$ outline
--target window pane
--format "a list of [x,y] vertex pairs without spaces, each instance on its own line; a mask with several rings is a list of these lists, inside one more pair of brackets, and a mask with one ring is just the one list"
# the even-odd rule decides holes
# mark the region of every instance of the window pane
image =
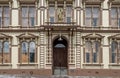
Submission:
[[93,53],[93,62],[96,63],[97,61],[97,53]]
[[50,22],[53,23],[54,23],[54,17],[50,17]]
[[22,17],[28,17],[28,8],[26,7],[22,7]]
[[91,8],[86,8],[86,17],[91,17]]
[[98,19],[99,15],[99,8],[93,8],[93,17],[97,17]]
[[35,62],[35,43],[34,42],[30,42],[30,49],[29,47],[30,55],[30,62]]
[[0,42],[0,63],[2,63],[2,42]]
[[55,13],[55,8],[53,7],[49,7],[49,16],[54,16],[55,15],[54,11]]
[[30,62],[35,62],[35,53],[30,53]]
[[117,27],[117,21],[119,21],[115,18],[112,18],[111,21],[111,26],[116,27]]
[[9,26],[10,21],[9,18],[10,17],[6,17],[5,19],[4,17],[4,26]]
[[2,53],[2,42],[0,42],[0,53]]
[[118,52],[117,51],[117,46],[118,46],[117,42],[113,41],[111,45],[112,53]]
[[2,63],[2,53],[0,53],[0,63]]
[[94,27],[98,26],[98,18],[93,18],[92,23],[92,24]]
[[89,63],[90,61],[90,53],[86,53],[86,63]]
[[2,17],[2,8],[0,6],[0,17]]
[[9,51],[9,42],[5,41],[7,42],[4,42],[3,52],[6,53],[10,52]]
[[67,17],[67,23],[71,23],[71,17]]
[[30,48],[29,49],[30,53],[35,53],[35,43],[34,42],[30,42],[30,46],[29,44]]
[[0,28],[2,25],[2,8],[0,6]]
[[112,53],[112,63],[116,63],[115,62],[116,53]]
[[85,46],[86,52],[90,52],[92,47],[92,43],[90,41],[86,41]]
[[120,29],[120,18],[118,18],[118,25]]
[[9,17],[10,13],[9,12],[9,7],[4,7],[4,17]]
[[85,22],[86,26],[90,27],[91,25],[91,18],[86,18]]
[[27,53],[28,51],[28,43],[26,42],[22,42],[21,48],[22,46],[22,53]]
[[117,8],[111,8],[111,17],[113,18],[117,18]]
[[10,54],[8,53],[3,53],[3,63],[10,63]]
[[26,18],[22,18],[22,26],[23,26],[27,27],[28,25],[28,19]]
[[35,21],[34,17],[30,17],[29,22],[30,26],[34,27],[33,26],[35,25]]
[[36,14],[35,7],[29,7],[29,13],[30,17],[35,17]]
[[66,16],[72,16],[72,7],[66,7]]

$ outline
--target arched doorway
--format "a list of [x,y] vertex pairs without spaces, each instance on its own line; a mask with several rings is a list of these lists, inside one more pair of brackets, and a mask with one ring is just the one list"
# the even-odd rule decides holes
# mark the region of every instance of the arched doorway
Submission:
[[67,75],[68,61],[67,56],[68,58],[68,44],[66,40],[66,39],[59,37],[61,38],[56,38],[53,42],[53,75]]

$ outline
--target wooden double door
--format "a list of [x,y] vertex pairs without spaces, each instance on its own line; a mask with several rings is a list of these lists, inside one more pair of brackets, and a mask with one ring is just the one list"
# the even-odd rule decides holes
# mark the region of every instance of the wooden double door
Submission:
[[67,52],[67,48],[65,47],[57,47],[53,49],[53,74],[56,75],[67,75],[68,62],[67,55],[68,55]]

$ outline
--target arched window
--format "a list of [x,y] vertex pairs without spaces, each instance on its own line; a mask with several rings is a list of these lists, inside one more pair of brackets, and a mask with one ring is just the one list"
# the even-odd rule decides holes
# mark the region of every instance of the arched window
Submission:
[[92,50],[92,43],[90,41],[86,41],[85,46],[85,62],[88,63],[90,62],[90,57],[91,59],[90,55]]
[[9,42],[7,41],[2,41],[4,42],[0,42],[0,63],[4,64],[5,63],[10,63],[10,49]]
[[21,55],[20,53],[21,57],[21,63],[34,63],[35,61],[36,56],[35,58],[36,53],[36,49],[35,42],[32,41],[28,42],[25,41],[21,43],[21,53],[20,51]]
[[112,41],[111,47],[112,59],[112,63],[115,63],[116,61],[116,56],[118,45],[119,44],[115,41]]
[[29,55],[30,59],[30,62],[35,62],[35,42],[30,42],[29,46],[29,50],[30,56]]
[[85,63],[101,63],[102,62],[101,55],[102,57],[101,49],[100,45],[101,46],[99,41],[93,40],[94,41],[90,40],[92,41],[86,41],[85,44],[85,54],[84,58],[85,56],[84,60],[85,58]]

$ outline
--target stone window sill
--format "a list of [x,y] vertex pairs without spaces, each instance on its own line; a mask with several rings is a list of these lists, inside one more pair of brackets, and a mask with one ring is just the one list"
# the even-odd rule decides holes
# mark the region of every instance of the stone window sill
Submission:
[[120,64],[109,64],[109,66],[120,66]]
[[19,66],[38,66],[38,64],[34,63],[32,64],[16,64]]
[[85,64],[82,65],[84,66],[103,66],[105,64],[89,64],[85,63]]
[[12,64],[0,64],[0,66],[12,66]]

